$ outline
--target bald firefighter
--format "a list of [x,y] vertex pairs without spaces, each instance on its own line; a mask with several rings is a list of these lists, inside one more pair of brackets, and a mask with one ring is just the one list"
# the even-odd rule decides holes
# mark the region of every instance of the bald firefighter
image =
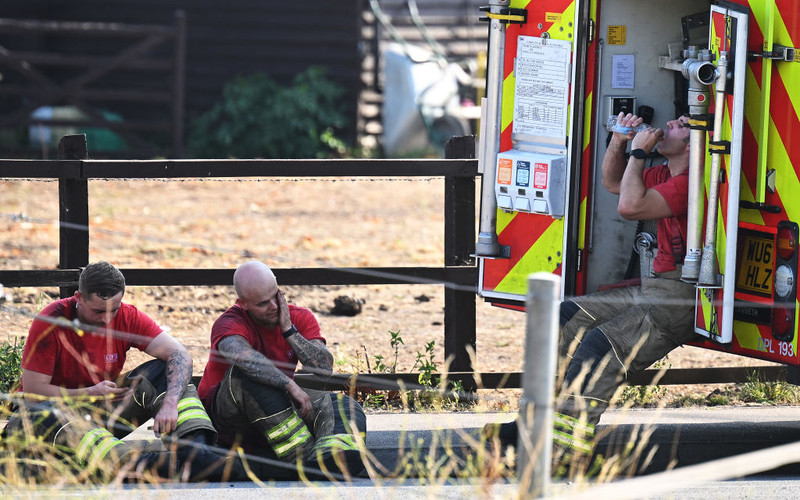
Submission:
[[257,474],[263,478],[292,478],[298,467],[308,473],[329,471],[349,476],[357,475],[365,469],[355,436],[366,431],[366,418],[360,405],[348,396],[303,389],[293,380],[297,364],[302,363],[304,370],[326,377],[332,372],[333,357],[328,350],[315,315],[306,308],[288,304],[272,270],[261,261],[249,261],[236,269],[233,282],[237,297],[236,303],[221,315],[212,327],[210,357],[199,387],[199,394],[220,433],[220,446],[242,446],[248,453],[293,465],[263,468]]
[[[23,352],[21,386],[24,399],[4,430],[3,444],[25,456],[44,456],[42,448],[34,446],[39,438],[49,449],[89,477],[100,476],[111,478],[127,469],[140,474],[146,470],[159,477],[181,473],[185,478],[220,476],[236,464],[226,463],[225,456],[212,452],[207,446],[215,441],[217,434],[190,380],[192,373],[192,359],[184,347],[154,321],[135,307],[122,301],[125,291],[125,277],[108,261],[89,264],[80,274],[78,289],[72,297],[59,300],[45,307],[32,323]],[[152,431],[168,445],[169,452],[140,453],[121,439],[152,418]],[[130,348],[140,349],[154,358],[126,374],[120,375]]]

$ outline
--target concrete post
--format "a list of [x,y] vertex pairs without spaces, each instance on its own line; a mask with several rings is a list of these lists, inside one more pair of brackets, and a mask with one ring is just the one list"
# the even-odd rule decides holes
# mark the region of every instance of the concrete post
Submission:
[[523,393],[520,402],[519,423],[520,427],[517,463],[517,472],[521,498],[544,497],[550,483],[551,467],[554,390],[559,329],[559,311],[560,277],[549,273],[536,273],[529,276],[528,281],[525,352],[523,380]]

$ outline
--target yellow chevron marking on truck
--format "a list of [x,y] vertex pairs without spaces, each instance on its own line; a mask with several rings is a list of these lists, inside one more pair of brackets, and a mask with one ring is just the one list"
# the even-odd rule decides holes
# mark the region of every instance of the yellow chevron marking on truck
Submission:
[[530,273],[541,271],[552,272],[561,261],[557,254],[562,251],[563,219],[554,220],[525,254],[498,284],[494,290],[498,292],[517,294],[523,296],[527,294],[527,278]]
[[[746,74],[745,92],[749,97],[745,101],[745,119],[753,134],[758,142],[760,135],[760,115],[761,89],[758,84],[754,74],[748,66]],[[741,178],[740,200],[744,201],[755,202],[755,195],[754,186],[750,185],[748,181],[755,181],[755,179],[748,179],[744,174]],[[764,226],[765,223],[760,211],[756,210],[740,210],[738,220]]]
[[763,344],[760,342],[762,337],[756,324],[748,322],[734,321],[734,328],[736,332],[736,338],[742,348],[756,351],[763,350]]
[[497,211],[496,232],[499,236],[506,227],[513,219],[516,215],[516,212],[511,213],[499,210]]
[[[800,192],[800,183],[797,178],[795,171],[791,164],[785,147],[782,141],[778,131],[771,119],[768,137],[769,158],[771,167],[776,170],[776,186],[779,186],[780,192],[789,193],[796,193]],[[783,199],[783,204],[789,220],[797,221],[800,216],[800,210],[799,203],[792,199]]]
[[[796,114],[800,117],[800,92],[795,91],[800,87],[800,64],[796,64],[787,62],[777,64],[778,72],[788,93],[793,107]],[[792,40],[785,23],[779,13],[775,17],[774,36],[775,42],[782,45],[792,47],[800,43],[800,40]]]
[[585,101],[584,108],[584,129],[583,144],[582,149],[584,150],[589,147],[591,135],[590,131],[591,129],[591,124],[593,104],[593,92],[590,92]]
[[586,235],[586,222],[587,202],[587,198],[585,197],[581,199],[579,211],[579,223],[578,248],[582,249],[585,247]]
[[514,109],[514,101],[512,97],[515,91],[515,77],[513,72],[507,77],[506,77],[503,83],[503,90],[501,122],[501,132],[512,124]]
[[710,323],[712,316],[711,304],[705,293],[704,294],[701,289],[697,294],[699,301],[699,306],[701,307],[703,314],[703,322],[702,329],[708,332],[710,328]]
[[[575,12],[575,2],[572,2],[569,7],[559,14],[557,13],[547,13],[547,16],[552,16],[553,25],[547,31],[553,38],[567,40],[571,41],[573,39],[567,37],[567,33],[572,33],[574,28],[569,24],[574,22]],[[547,21],[551,21],[550,17]]]

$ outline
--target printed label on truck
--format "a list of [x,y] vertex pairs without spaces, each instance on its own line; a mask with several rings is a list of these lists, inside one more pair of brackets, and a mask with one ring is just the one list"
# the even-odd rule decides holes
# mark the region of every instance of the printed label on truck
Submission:
[[513,164],[511,159],[505,158],[500,158],[498,162],[497,175],[497,183],[504,185],[510,185],[512,180],[512,176]]
[[517,161],[516,184],[519,187],[530,187],[530,161],[524,161],[520,160]]
[[544,163],[535,163],[534,170],[533,187],[537,189],[546,189],[548,181],[548,165]]
[[609,25],[607,29],[607,39],[609,45],[626,45],[626,25]]

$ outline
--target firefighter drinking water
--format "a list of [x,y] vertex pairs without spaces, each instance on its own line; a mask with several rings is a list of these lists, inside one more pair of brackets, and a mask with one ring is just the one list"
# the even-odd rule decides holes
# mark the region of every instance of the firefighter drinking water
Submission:
[[[46,474],[46,459],[53,454],[78,469],[74,474],[110,479],[131,470],[140,475],[146,470],[159,477],[180,473],[183,477],[212,479],[235,478],[241,471],[232,461],[208,448],[216,438],[216,432],[191,383],[192,359],[183,346],[148,316],[122,301],[125,290],[125,278],[117,268],[107,262],[97,262],[86,267],[80,274],[78,290],[74,295],[47,305],[32,323],[21,360],[23,400],[3,431],[3,447],[18,455],[23,470],[30,475]],[[154,418],[152,430],[168,445],[171,451],[139,453],[130,443],[120,440],[150,419]],[[127,353],[133,347],[156,358],[120,377]],[[39,466],[25,467],[41,458]]]
[[[697,339],[692,327],[695,287],[680,280],[682,264],[686,249],[687,207],[689,152],[689,124],[686,116],[668,122],[665,128],[633,132],[643,120],[635,115],[621,113],[616,121],[628,129],[627,133],[614,133],[602,161],[602,183],[609,192],[619,195],[618,212],[623,218],[631,220],[657,220],[657,254],[653,262],[653,276],[642,276],[641,286],[615,288],[565,300],[560,308],[559,360],[566,364],[564,378],[558,392],[554,422],[553,456],[556,474],[564,474],[560,467],[580,464],[585,467],[593,450],[595,427],[617,389],[624,383],[627,373],[641,371],[682,344]],[[498,426],[486,426],[484,434],[504,445],[515,445],[517,440],[517,421]],[[646,160],[654,149],[666,159],[665,163],[644,169]],[[631,141],[631,155],[626,155],[627,141]]]
[[199,393],[220,433],[220,445],[233,447],[241,446],[250,453],[288,465],[283,467],[262,467],[254,472],[263,479],[290,479],[297,476],[297,470],[316,477],[326,477],[329,471],[351,477],[365,470],[355,436],[366,431],[366,417],[360,405],[348,396],[301,389],[293,379],[298,360],[307,371],[325,376],[332,372],[333,359],[316,319],[309,309],[288,304],[271,269],[262,262],[250,261],[236,268],[233,282],[237,296],[236,303],[221,315],[212,327],[210,357],[199,387]]

